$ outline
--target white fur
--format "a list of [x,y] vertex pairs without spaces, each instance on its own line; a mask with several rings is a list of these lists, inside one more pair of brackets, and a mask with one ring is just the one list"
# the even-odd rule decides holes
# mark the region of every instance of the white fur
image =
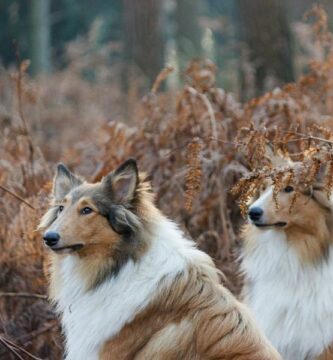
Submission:
[[265,205],[269,199],[271,199],[273,195],[273,190],[270,186],[251,206],[252,207],[265,207]]
[[259,325],[263,330],[268,338],[281,354],[284,360],[311,360],[321,353],[333,340],[333,247],[330,248],[329,260],[318,265],[306,266],[301,264],[294,248],[288,245],[285,234],[283,230],[269,229],[262,231],[254,248],[243,257],[242,267],[249,281],[248,293],[246,301],[252,310]]
[[157,287],[162,277],[172,281],[176,274],[185,269],[190,262],[207,262],[207,255],[196,249],[193,242],[185,239],[182,233],[173,222],[165,219],[156,227],[151,246],[145,255],[137,262],[130,261],[122,268],[117,276],[106,281],[99,287],[89,292],[85,292],[83,288],[83,281],[75,271],[76,265],[80,259],[75,255],[66,255],[61,264],[61,274],[64,285],[57,297],[57,309],[62,315],[62,322],[66,338],[67,360],[98,359],[98,355],[104,343],[118,333],[126,323],[130,322],[149,302],[156,294]]

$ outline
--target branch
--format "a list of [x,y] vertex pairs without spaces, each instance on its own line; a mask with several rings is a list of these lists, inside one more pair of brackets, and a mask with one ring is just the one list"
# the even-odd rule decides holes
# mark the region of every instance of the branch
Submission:
[[4,346],[6,348],[18,358],[18,359],[23,360],[25,359],[13,348],[13,347],[9,345],[5,339],[1,335],[0,337],[0,344],[1,342]]
[[155,95],[159,88],[161,84],[174,70],[175,69],[171,66],[166,66],[158,75],[155,80],[151,90],[151,93]]
[[30,207],[31,209],[36,210],[36,208],[27,201],[20,196],[10,190],[4,186],[2,185],[0,185],[0,189],[1,189],[6,192],[8,193],[17,199],[22,202],[26,205]]
[[34,360],[43,360],[40,358],[35,356],[24,349],[18,345],[1,335],[0,336],[0,342],[11,352],[12,352],[18,359],[23,360],[25,359],[20,355],[18,351],[22,352],[30,358]]
[[23,78],[26,71],[31,61],[26,60],[21,62],[18,47],[16,43],[16,56],[18,69],[18,73],[16,77],[16,92],[18,103],[18,113],[21,120],[23,124],[25,135],[28,141],[29,148],[30,154],[30,160],[32,167],[33,165],[35,149],[31,135],[29,129],[24,113],[23,108]]
[[[306,140],[315,140],[328,143],[333,145],[333,141],[332,141],[322,138],[297,132],[293,131],[282,130],[282,132],[287,133],[285,134],[290,134],[303,137],[300,139],[295,139],[296,141],[305,139]],[[290,142],[292,141],[287,141]]]
[[46,295],[31,293],[27,293],[21,292],[17,293],[13,292],[0,292],[0,297],[18,297],[35,298],[40,299],[47,300],[47,296]]

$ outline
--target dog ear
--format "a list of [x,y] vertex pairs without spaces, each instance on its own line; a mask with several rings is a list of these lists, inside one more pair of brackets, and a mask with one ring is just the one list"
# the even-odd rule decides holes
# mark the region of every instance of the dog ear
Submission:
[[103,180],[104,185],[105,189],[112,197],[112,201],[116,204],[128,204],[133,200],[135,193],[137,187],[139,182],[139,177],[137,165],[135,159],[129,159],[121,165],[113,172],[107,175]]
[[119,234],[123,235],[125,239],[130,240],[132,236],[138,232],[141,227],[140,221],[135,214],[130,211],[126,209],[121,205],[112,205],[108,217],[109,222],[113,230]]
[[293,164],[292,163],[291,159],[284,154],[279,149],[278,151],[274,153],[272,146],[268,145],[266,145],[266,155],[267,157],[270,161],[273,167],[279,167],[289,165]]
[[325,188],[325,186],[327,182],[326,177],[328,176],[329,168],[329,163],[322,163],[318,172],[316,175],[315,181],[312,186],[313,186],[313,196],[316,200],[317,201],[326,208],[331,210],[332,211],[333,211],[333,207],[332,196],[328,196],[328,194]]
[[57,200],[61,200],[74,188],[82,184],[83,183],[82,179],[81,179],[72,173],[70,171],[64,164],[60,163],[61,164],[58,164],[56,173],[53,182],[53,188],[52,192],[55,199]]

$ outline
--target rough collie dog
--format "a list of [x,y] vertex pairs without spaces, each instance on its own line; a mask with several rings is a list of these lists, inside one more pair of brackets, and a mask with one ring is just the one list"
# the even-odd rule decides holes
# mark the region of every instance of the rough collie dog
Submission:
[[278,196],[278,209],[273,199],[272,186],[268,184],[267,188],[262,190],[258,198],[249,208],[248,216],[250,220],[243,233],[244,241],[242,268],[245,274],[244,300],[252,310],[261,328],[285,360],[333,359],[333,352],[330,346],[333,342],[333,224],[332,203],[328,200],[326,192],[323,188],[323,181],[319,179],[311,189],[305,189],[298,197],[295,204],[290,208],[295,189],[291,186],[286,186]]
[[54,180],[52,205],[41,221],[40,228],[45,229],[44,240],[50,251],[51,263],[50,295],[61,317],[66,341],[66,359],[118,359],[232,359],[263,360],[280,359],[279,355],[257,328],[247,310],[219,283],[217,270],[208,256],[195,248],[194,243],[186,239],[176,225],[163,216],[154,205],[150,184],[138,172],[135,160],[129,160],[98,183],[90,184],[74,175],[63,165],[59,165]]

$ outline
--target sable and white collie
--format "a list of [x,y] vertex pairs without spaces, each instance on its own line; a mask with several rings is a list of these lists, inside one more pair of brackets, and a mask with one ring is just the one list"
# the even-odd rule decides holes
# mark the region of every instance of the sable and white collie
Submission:
[[277,349],[284,360],[294,360],[333,359],[333,278],[333,223],[332,204],[323,188],[323,180],[319,180],[311,189],[305,190],[298,196],[295,204],[290,208],[294,194],[294,187],[288,186],[281,190],[278,196],[279,209],[274,202],[272,184],[262,190],[258,198],[249,208],[248,216],[250,220],[243,231],[244,243],[242,258],[242,269],[245,275],[244,300],[254,314],[256,320],[268,338]]
[[50,295],[60,315],[66,340],[66,359],[110,360],[135,359],[149,360],[164,359],[223,359],[264,360],[281,359],[278,354],[255,324],[244,305],[240,304],[226,289],[219,284],[218,272],[209,256],[196,249],[194,243],[186,239],[176,225],[162,215],[154,205],[150,184],[138,172],[135,160],[129,160],[98,183],[90,184],[75,176],[63,165],[59,165],[54,180],[52,205],[41,221],[40,228],[45,230],[44,241],[50,251],[51,262],[50,275]]

